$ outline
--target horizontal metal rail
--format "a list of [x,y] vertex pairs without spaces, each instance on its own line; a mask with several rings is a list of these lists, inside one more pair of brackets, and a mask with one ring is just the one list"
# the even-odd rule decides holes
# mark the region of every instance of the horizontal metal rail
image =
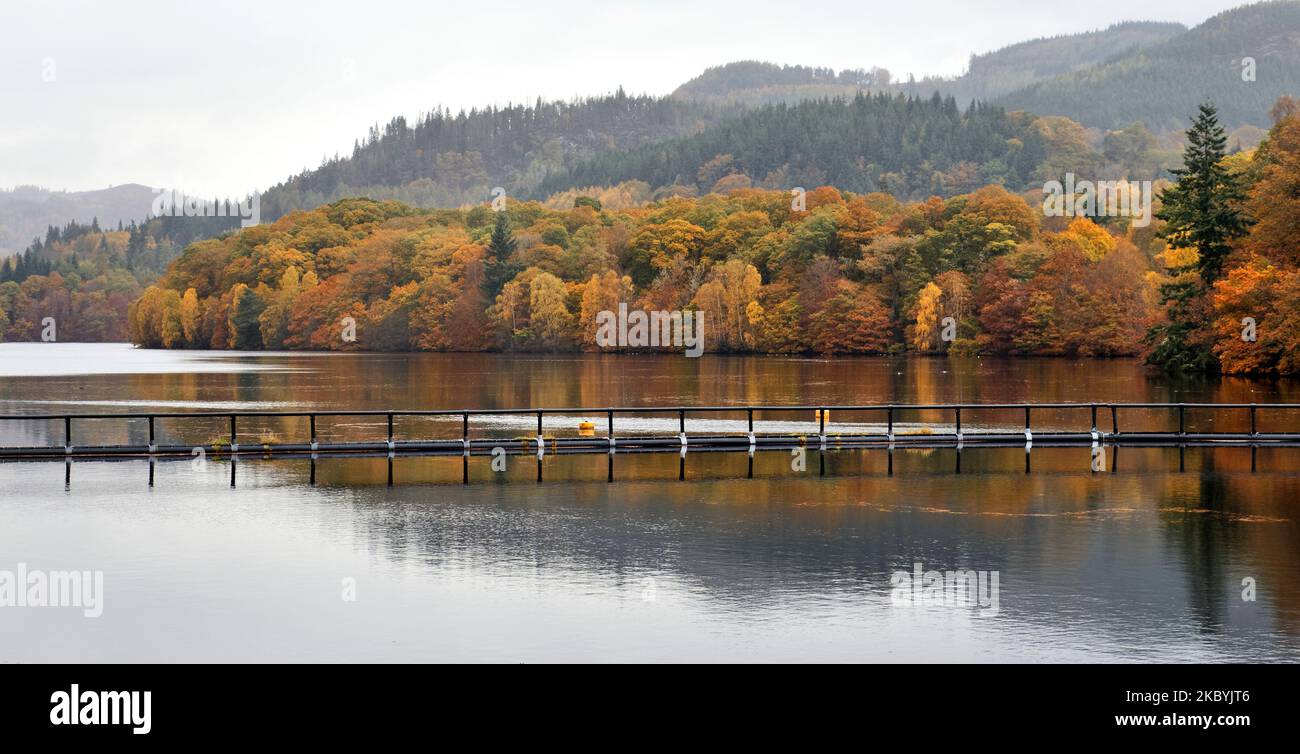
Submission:
[[[852,405],[746,405],[491,409],[142,412],[0,415],[0,422],[60,421],[63,425],[63,446],[0,447],[0,458],[109,457],[139,455],[189,455],[198,450],[217,455],[317,454],[370,452],[473,455],[486,450],[518,446],[542,454],[564,448],[572,452],[615,452],[619,449],[753,448],[761,445],[835,447],[931,447],[1002,446],[1042,444],[1283,444],[1300,442],[1300,421],[1293,432],[1258,432],[1258,412],[1300,410],[1300,404],[1258,403],[907,403]],[[129,420],[148,421],[148,444],[79,445],[74,442],[74,422]],[[222,419],[229,422],[228,441],[199,444],[158,444],[155,425],[160,420]],[[305,442],[257,442],[239,445],[239,421],[270,418],[304,418],[309,420],[309,436]],[[384,440],[321,443],[317,431],[318,419],[335,417],[383,417],[388,431]],[[398,439],[394,428],[397,418],[459,417],[462,436],[454,439]],[[537,433],[535,437],[493,438],[471,437],[470,426],[472,417],[535,416]],[[1187,432],[1187,411],[1249,411],[1249,432]],[[1176,411],[1178,431],[1120,431],[1120,412],[1137,410]],[[687,432],[687,415],[745,414],[747,421],[745,433],[692,435]],[[616,435],[617,416],[669,414],[677,416],[677,435],[656,436],[643,431]],[[756,413],[811,413],[816,429],[807,432],[755,433]],[[1081,431],[1033,431],[1034,411],[1089,411],[1088,429]],[[544,426],[545,416],[599,415],[605,419],[604,435],[597,435],[595,422],[585,425],[581,437],[547,437]],[[964,431],[972,414],[991,411],[1023,411],[1023,431]],[[834,432],[830,414],[883,414],[881,432]],[[924,423],[908,432],[896,431],[901,412],[952,412],[952,424]]]
[[810,412],[814,411],[859,412],[943,410],[999,410],[1132,409],[1171,409],[1300,410],[1300,403],[1067,403],[964,403],[914,404],[910,403],[847,405],[824,404],[784,405],[754,405],[750,404],[701,406],[587,407],[397,410],[341,410],[327,409],[307,411],[225,411],[17,414],[0,415],[0,420],[126,419],[175,418],[282,417],[286,418],[382,416],[406,417],[519,415],[556,414],[562,415],[607,413],[624,414],[739,412]]

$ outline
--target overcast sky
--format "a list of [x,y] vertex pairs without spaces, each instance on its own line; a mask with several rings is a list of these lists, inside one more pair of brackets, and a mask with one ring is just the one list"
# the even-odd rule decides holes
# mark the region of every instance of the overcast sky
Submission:
[[960,74],[969,56],[1029,38],[1090,30],[1124,20],[1167,20],[1192,25],[1239,3],[1226,0],[1141,0],[1129,3],[941,0],[795,0],[471,1],[407,0],[216,0],[174,3],[163,0],[4,0],[0,5],[0,187],[29,184],[80,191],[130,182],[230,195],[267,187],[335,152],[347,153],[372,124],[446,105],[457,108],[604,93],[622,85],[631,93],[665,94],[709,66],[744,59],[844,68],[886,67],[897,76]]

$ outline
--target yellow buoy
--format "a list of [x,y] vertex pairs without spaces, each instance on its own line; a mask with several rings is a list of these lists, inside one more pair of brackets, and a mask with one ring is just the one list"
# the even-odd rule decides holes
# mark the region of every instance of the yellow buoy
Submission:
[[583,420],[578,427],[580,436],[594,436],[595,425],[591,421]]

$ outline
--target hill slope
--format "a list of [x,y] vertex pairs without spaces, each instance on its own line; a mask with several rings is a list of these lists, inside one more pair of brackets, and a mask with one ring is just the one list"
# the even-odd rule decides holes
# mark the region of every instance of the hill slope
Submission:
[[739,109],[646,96],[629,96],[621,90],[614,94],[567,103],[538,101],[535,105],[474,110],[453,115],[445,111],[432,112],[412,126],[403,118],[394,118],[386,127],[373,129],[364,143],[357,143],[350,157],[336,158],[270,189],[262,198],[263,218],[273,220],[295,209],[308,209],[345,197],[362,195],[380,199],[397,199],[417,207],[452,206],[487,201],[493,187],[502,186],[511,195],[531,192],[548,173],[600,152],[630,148],[695,132]]
[[[1042,114],[1063,115],[1095,127],[1112,128],[1141,121],[1154,130],[1181,128],[1200,103],[1208,99],[1217,105],[1221,120],[1231,128],[1244,124],[1268,127],[1270,107],[1281,95],[1300,93],[1300,2],[1270,2],[1224,12],[1185,33],[1135,54],[1044,80],[996,100],[1010,109],[1023,109]],[[1253,82],[1243,79],[1243,58],[1254,58],[1256,68]]]
[[[1300,93],[1300,3],[1293,0],[1244,6],[1220,14],[1191,29],[1175,23],[1127,22],[1097,31],[1027,41],[985,54],[972,56],[967,71],[958,77],[903,80],[884,69],[834,71],[830,69],[746,61],[712,68],[678,88],[671,96],[688,101],[743,104],[751,107],[778,102],[791,103],[830,96],[852,96],[860,91],[890,91],[927,97],[935,92],[953,97],[964,107],[973,100],[996,103],[1010,110],[1023,110],[1043,116],[1061,115],[1095,128],[1115,129],[1140,121],[1156,132],[1180,130],[1201,102],[1212,99],[1229,131],[1243,125],[1268,127],[1270,106],[1282,95]],[[1253,57],[1256,66],[1255,81],[1243,81],[1243,61]]]
[[858,95],[852,100],[837,99],[765,106],[696,134],[628,151],[601,155],[550,177],[540,188],[542,194],[586,186],[605,186],[633,180],[689,194],[756,186],[778,189],[827,185],[858,192],[886,191],[900,197],[950,196],[993,181],[1018,187],[1026,184],[1049,154],[1049,142],[1029,117],[1012,117],[999,108],[979,105],[963,113],[954,99],[935,96],[925,99],[889,94]]
[[70,221],[88,225],[96,218],[103,227],[115,227],[120,223],[143,220],[149,215],[155,190],[139,184],[127,184],[102,190],[75,192],[61,192],[26,186],[8,190],[0,189],[0,258],[15,254],[28,247],[35,238],[44,237],[50,227],[61,227]]
[[971,99],[988,100],[1056,76],[1095,65],[1163,43],[1186,31],[1180,23],[1126,22],[1101,30],[1027,41],[981,55],[972,55],[967,72],[957,77],[927,77],[918,81],[901,79],[885,68],[849,69],[837,73],[833,69],[795,65],[780,65],[758,61],[741,61],[713,67],[677,88],[671,96],[679,99],[717,103],[740,103],[751,106],[835,96],[851,97],[860,91],[895,91],[927,97],[936,91],[954,97],[965,106]]

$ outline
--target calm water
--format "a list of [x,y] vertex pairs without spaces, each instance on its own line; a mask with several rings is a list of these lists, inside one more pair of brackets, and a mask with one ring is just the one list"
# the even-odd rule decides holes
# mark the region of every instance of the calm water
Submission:
[[[513,457],[501,474],[476,457],[471,486],[460,486],[460,459],[397,459],[390,489],[384,459],[323,459],[312,487],[307,461],[241,461],[234,490],[228,462],[160,461],[151,489],[147,462],[74,463],[66,486],[63,463],[0,463],[0,569],[103,570],[104,614],[89,620],[77,608],[0,608],[0,662],[69,661],[727,660],[1300,661],[1300,450],[1261,450],[1252,474],[1248,449],[1186,450],[1180,474],[1178,451],[1125,449],[1107,459],[1107,473],[1091,473],[1089,449],[1034,449],[1028,475],[1022,450],[966,450],[955,474],[955,450],[899,451],[890,477],[884,451],[810,452],[801,470],[787,452],[759,452],[749,481],[745,454],[688,453],[685,482],[677,481],[679,458],[669,454],[617,456],[615,484],[607,484],[605,456],[547,456],[540,484],[533,460]],[[120,346],[4,344],[0,346],[0,414],[161,410],[520,407],[680,404],[1071,401],[1300,401],[1300,383],[1227,379],[1170,382],[1129,361],[729,358],[562,356],[187,354],[139,351]],[[902,605],[891,598],[891,574],[923,570],[974,569],[998,574],[997,611],[966,605]],[[0,445],[62,444],[60,425],[27,420],[0,424]],[[98,422],[77,428],[79,442],[140,440],[141,423]],[[205,442],[223,431],[217,423],[171,422],[160,425],[163,442]],[[340,419],[321,427],[324,437],[383,436],[373,421]],[[242,438],[302,436],[301,422],[281,420],[243,428]],[[475,422],[477,432],[530,434],[524,418]],[[399,427],[404,437],[459,429],[428,422]],[[1043,426],[1082,426],[1083,416],[1044,412]],[[1013,427],[1018,416],[991,412],[970,423]],[[1160,426],[1166,417],[1134,412],[1125,425]],[[1243,579],[1255,580],[1255,600],[1242,600]],[[809,418],[763,415],[767,426]],[[547,432],[571,432],[570,420],[557,418]]]

